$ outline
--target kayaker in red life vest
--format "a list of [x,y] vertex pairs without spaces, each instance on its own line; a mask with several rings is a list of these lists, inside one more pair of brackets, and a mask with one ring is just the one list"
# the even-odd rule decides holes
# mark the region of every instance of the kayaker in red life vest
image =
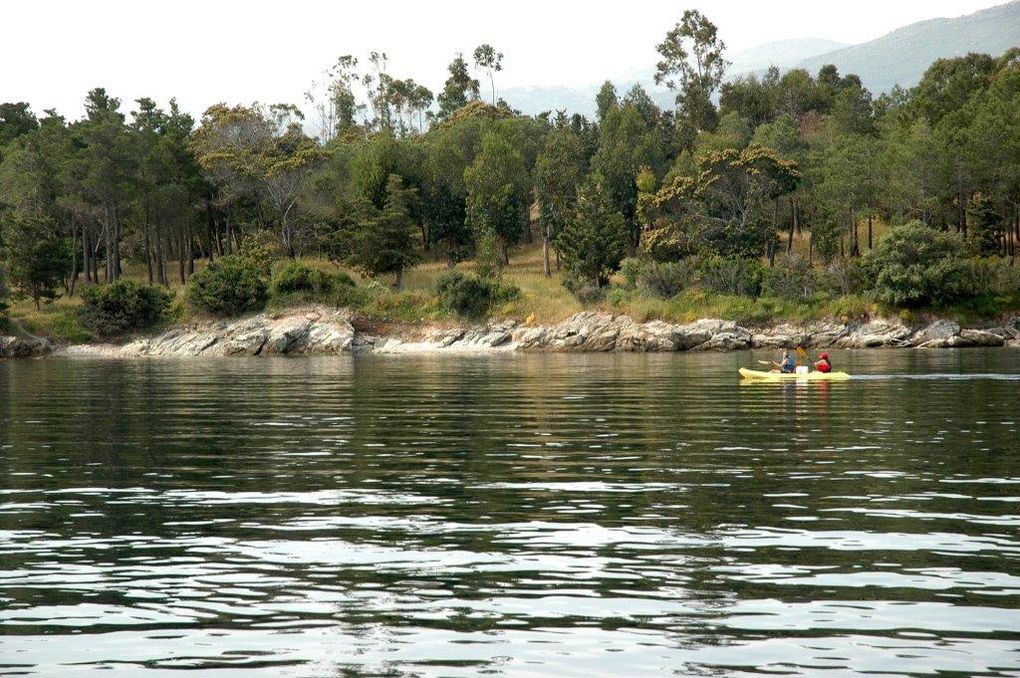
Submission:
[[830,373],[832,370],[832,365],[827,353],[824,352],[819,354],[819,360],[814,365],[816,370],[823,373]]

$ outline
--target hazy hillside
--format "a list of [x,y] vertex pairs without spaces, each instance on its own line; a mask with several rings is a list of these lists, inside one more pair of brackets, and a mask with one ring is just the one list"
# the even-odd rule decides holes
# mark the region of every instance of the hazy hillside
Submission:
[[754,71],[762,71],[773,65],[783,68],[791,67],[805,59],[809,59],[818,55],[842,49],[851,45],[821,38],[802,38],[770,42],[751,48],[726,55],[731,64],[728,70],[731,75]]
[[[745,73],[762,71],[773,64],[783,68],[791,67],[806,58],[845,47],[842,43],[820,38],[803,38],[771,42],[727,55],[727,59],[732,62],[728,72],[732,77]],[[578,112],[591,116],[595,109],[595,97],[602,83],[598,82],[576,87],[564,86],[507,88],[500,93],[512,106],[528,114],[564,109],[570,112]],[[636,83],[641,83],[659,106],[673,107],[674,94],[655,86],[653,80],[654,69],[650,67],[633,70],[614,82],[621,96]]]
[[1020,45],[1020,0],[953,19],[935,19],[911,24],[872,41],[815,56],[802,61],[797,65],[815,73],[822,65],[830,63],[836,64],[841,73],[855,72],[873,93],[888,91],[897,84],[907,88],[916,84],[932,61],[940,58],[961,56],[971,52],[982,52],[997,55],[1014,46]]
[[[933,60],[940,58],[960,56],[970,52],[983,52],[998,55],[1010,47],[1020,45],[1020,0],[956,18],[939,18],[911,24],[893,31],[878,39],[857,45],[839,47],[840,43],[818,38],[807,38],[772,42],[726,55],[732,63],[728,71],[728,78],[751,72],[761,72],[773,63],[783,69],[801,67],[815,73],[824,64],[835,63],[842,73],[858,73],[865,85],[875,93],[887,91],[897,84],[906,87],[915,85]],[[590,115],[594,114],[594,99],[601,82],[580,86],[562,86],[506,89],[500,93],[512,106],[528,114],[560,109]],[[637,69],[624,78],[614,81],[621,95],[639,81],[660,106],[672,106],[673,94],[656,87],[652,82],[652,67]]]

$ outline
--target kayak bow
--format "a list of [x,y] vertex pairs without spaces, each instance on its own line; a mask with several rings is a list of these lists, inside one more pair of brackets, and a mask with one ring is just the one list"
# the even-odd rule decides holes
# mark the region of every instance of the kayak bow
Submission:
[[844,372],[835,372],[825,373],[817,371],[812,371],[805,373],[798,374],[794,373],[785,373],[755,370],[746,368],[740,368],[739,373],[744,379],[755,380],[781,381],[785,380],[804,381],[813,381],[817,380],[828,381],[836,381],[849,379],[850,375]]

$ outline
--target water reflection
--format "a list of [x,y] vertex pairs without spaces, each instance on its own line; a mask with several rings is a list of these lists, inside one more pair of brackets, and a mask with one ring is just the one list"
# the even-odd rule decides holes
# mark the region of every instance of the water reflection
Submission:
[[0,364],[0,460],[5,480],[0,495],[0,672],[75,676],[108,670],[215,669],[219,674],[314,675],[332,674],[529,675],[761,674],[1014,675],[1020,670],[1020,593],[1016,378],[1020,357],[1009,351],[860,353],[841,355],[840,364],[872,378],[836,383],[738,385],[734,370],[756,356],[539,356],[203,361],[44,361]]

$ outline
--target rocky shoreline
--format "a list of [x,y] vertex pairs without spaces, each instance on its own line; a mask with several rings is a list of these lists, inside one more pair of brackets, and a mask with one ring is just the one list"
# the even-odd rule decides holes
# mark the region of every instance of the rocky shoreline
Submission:
[[358,329],[348,311],[320,306],[309,306],[237,319],[175,327],[160,334],[122,344],[93,344],[57,347],[44,340],[0,337],[0,358],[40,357],[44,355],[122,357],[168,356],[252,356],[427,353],[568,352],[656,352],[737,350],[802,346],[809,348],[913,348],[1020,347],[1020,318],[1012,318],[1005,324],[981,329],[963,328],[953,321],[937,320],[923,327],[911,327],[896,317],[843,322],[830,320],[799,324],[785,323],[762,329],[744,327],[732,321],[705,319],[682,325],[660,321],[638,322],[628,317],[593,311],[582,312],[554,325],[532,326],[516,321],[492,321],[483,325],[456,327],[419,326],[381,333]]

